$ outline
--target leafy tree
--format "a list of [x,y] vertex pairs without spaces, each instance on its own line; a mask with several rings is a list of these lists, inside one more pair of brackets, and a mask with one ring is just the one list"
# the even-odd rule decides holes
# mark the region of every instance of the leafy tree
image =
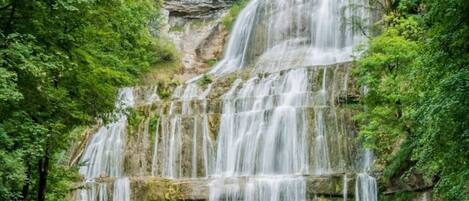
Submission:
[[149,33],[149,22],[156,20],[160,1],[142,0],[0,0],[0,165],[0,200],[64,200],[66,195],[71,189],[71,181],[76,178],[75,169],[59,163],[60,155],[67,147],[72,136],[70,134],[75,127],[92,123],[99,114],[109,112],[113,109],[116,91],[118,87],[135,83],[141,74],[147,72],[154,63],[174,59],[173,53],[166,48],[158,48],[167,46],[163,39],[158,39]]
[[386,26],[384,32],[372,39],[363,58],[357,60],[355,72],[361,85],[368,88],[368,93],[361,99],[365,110],[355,117],[361,124],[361,135],[368,145],[376,150],[384,166],[384,175],[389,178],[403,176],[408,171],[418,171],[434,182],[436,195],[444,200],[469,200],[469,101],[466,96],[469,92],[469,7],[469,2],[462,0],[447,1],[439,0],[401,0],[384,19]]

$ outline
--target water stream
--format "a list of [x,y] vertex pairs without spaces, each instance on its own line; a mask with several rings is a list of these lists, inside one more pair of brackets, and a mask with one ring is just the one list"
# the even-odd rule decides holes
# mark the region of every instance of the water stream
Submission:
[[108,201],[108,183],[97,183],[96,180],[101,177],[110,177],[117,178],[114,184],[114,192],[113,201],[131,201],[128,195],[130,191],[129,182],[128,178],[124,178],[124,172],[123,168],[125,147],[125,142],[127,122],[127,117],[124,110],[133,106],[135,102],[132,88],[122,88],[118,93],[117,100],[115,105],[116,111],[111,115],[111,123],[102,126],[93,136],[90,142],[86,148],[81,158],[81,163],[86,165],[81,166],[80,172],[85,178],[85,188],[79,190],[78,201]]
[[[159,108],[157,112],[158,117],[155,130],[148,131],[155,134],[150,158],[151,162],[148,175],[142,170],[142,175],[173,179],[190,178],[209,178],[207,200],[246,201],[304,201],[317,199],[316,189],[310,189],[308,182],[312,178],[339,175],[343,184],[339,192],[345,201],[353,197],[358,201],[376,201],[376,180],[368,174],[372,163],[366,160],[364,169],[354,169],[358,155],[355,149],[354,133],[348,124],[346,110],[337,104],[339,99],[347,96],[349,88],[347,62],[352,60],[353,49],[365,39],[363,32],[356,23],[369,24],[371,16],[367,8],[368,0],[251,0],[240,14],[234,26],[223,58],[208,74],[220,80],[233,73],[241,71],[248,72],[248,78],[236,78],[217,100],[207,99],[219,85],[200,86],[196,81],[197,77],[178,87],[174,92],[167,108]],[[117,120],[100,128],[93,137],[80,160],[89,164],[79,169],[92,188],[79,191],[81,200],[92,200],[107,201],[110,195],[107,189],[113,186],[112,197],[113,201],[127,201],[131,200],[130,181],[124,169],[127,117],[122,113],[117,113]],[[132,89],[125,88],[120,91],[116,109],[134,106]],[[149,102],[159,101],[154,95],[156,88],[145,93]],[[113,185],[96,181],[102,177],[115,177]],[[349,191],[349,181],[355,180],[355,192]],[[362,159],[371,160],[371,156],[366,154]],[[214,127],[214,117],[218,120]],[[217,104],[221,109],[215,110]]]

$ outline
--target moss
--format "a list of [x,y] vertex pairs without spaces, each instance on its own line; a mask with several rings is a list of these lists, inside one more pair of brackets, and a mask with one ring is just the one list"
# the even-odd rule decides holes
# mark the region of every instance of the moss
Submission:
[[[152,181],[141,183],[138,185],[134,185],[133,193],[135,200],[150,201],[170,201],[183,200],[183,194],[181,190],[178,185],[168,180],[160,180],[156,181]],[[141,188],[134,188],[138,186]]]
[[162,99],[166,99],[170,97],[171,95],[171,91],[166,88],[158,88],[158,96]]
[[160,98],[162,99],[166,99],[170,98],[174,89],[179,85],[180,85],[179,81],[174,79],[172,79],[168,81],[164,80],[158,82],[158,89],[157,93]]
[[412,166],[416,163],[415,162],[411,160],[412,151],[415,147],[413,142],[409,140],[406,140],[400,147],[400,148],[396,155],[390,161],[385,167],[383,174],[384,178],[388,180],[398,177],[405,174],[410,168]]
[[175,26],[171,26],[169,30],[171,32],[182,32],[184,30],[184,26],[180,25],[173,25]]
[[202,78],[198,80],[197,83],[199,86],[204,87],[213,82],[213,80],[211,76],[207,74],[205,74],[201,77]]
[[150,137],[150,142],[154,142],[155,141],[155,137],[157,137],[156,134],[156,130],[158,127],[159,117],[160,116],[156,114],[150,117],[149,127],[150,131],[149,129]]
[[215,58],[213,59],[208,59],[210,60],[206,61],[206,64],[210,67],[214,66],[218,61],[219,60]]
[[204,26],[205,24],[205,20],[201,19],[193,19],[191,22],[192,27],[196,28],[200,28]]
[[225,27],[230,28],[231,28],[235,20],[238,15],[247,4],[248,2],[248,0],[239,0],[233,4],[229,11],[227,15],[222,18],[222,23]]
[[128,132],[129,134],[136,133],[136,132],[138,129],[139,124],[144,120],[145,116],[139,111],[133,108],[129,108],[128,110],[127,108],[127,114],[128,128]]
[[156,85],[158,82],[163,81],[168,82],[174,79],[174,75],[180,72],[182,66],[180,62],[180,53],[174,44],[168,40],[159,38],[156,44],[155,51],[158,56],[155,62],[148,71],[144,73],[139,77],[139,81],[138,85]]
[[412,200],[418,196],[419,195],[415,192],[399,192],[397,193],[396,193],[388,195],[384,195],[380,196],[382,201],[408,201]]

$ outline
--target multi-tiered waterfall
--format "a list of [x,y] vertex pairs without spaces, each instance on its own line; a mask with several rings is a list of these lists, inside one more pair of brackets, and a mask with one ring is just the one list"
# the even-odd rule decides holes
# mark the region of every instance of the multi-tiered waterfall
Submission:
[[[367,0],[251,0],[240,14],[234,27],[223,59],[206,74],[216,79],[210,84],[201,84],[196,77],[176,89],[169,101],[161,101],[155,97],[145,101],[135,101],[134,96],[153,97],[155,90],[133,91],[128,88],[121,90],[118,108],[129,107],[140,108],[145,114],[134,134],[128,130],[126,113],[119,113],[116,121],[101,128],[89,143],[81,159],[84,164],[81,171],[90,187],[80,191],[80,200],[112,200],[116,201],[169,199],[165,190],[173,192],[172,199],[200,200],[291,201],[315,200],[319,198],[368,201],[376,201],[376,181],[367,173],[372,164],[366,162],[366,171],[362,171],[360,146],[356,141],[355,131],[351,118],[355,109],[346,106],[349,97],[357,94],[349,75],[349,67],[354,47],[364,40],[363,27],[370,22]],[[156,196],[159,191],[164,191],[161,197]],[[167,189],[163,184],[172,183]],[[178,193],[188,196],[178,197]],[[109,183],[113,182],[113,189]]]

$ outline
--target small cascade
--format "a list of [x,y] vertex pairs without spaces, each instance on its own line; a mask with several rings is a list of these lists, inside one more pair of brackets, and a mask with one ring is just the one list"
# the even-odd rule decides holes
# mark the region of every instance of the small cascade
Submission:
[[347,201],[348,197],[348,179],[347,174],[344,174],[343,179],[343,187],[342,191],[343,197],[343,201]]
[[[311,100],[308,96],[308,74],[303,68],[283,74],[273,74],[265,78],[254,77],[249,80],[240,88],[236,85],[224,96],[223,111],[220,124],[215,175],[228,176],[244,176],[260,174],[266,175],[285,174],[302,174],[308,172],[308,144],[306,138],[307,132],[307,109],[311,104]],[[283,147],[278,149],[279,144]]]
[[330,163],[328,151],[328,146],[326,140],[326,129],[325,127],[326,123],[324,119],[324,110],[327,106],[327,90],[326,85],[327,71],[328,70],[324,69],[323,74],[322,86],[320,91],[319,91],[317,100],[318,104],[317,110],[315,114],[315,122],[316,132],[315,143],[314,162],[315,160],[314,174],[318,175],[325,174],[330,172]]
[[96,183],[96,179],[102,177],[110,177],[117,178],[122,177],[124,173],[123,168],[125,145],[125,141],[127,121],[127,117],[125,113],[125,109],[133,106],[135,102],[132,88],[123,88],[119,90],[115,106],[116,112],[110,116],[116,119],[110,123],[99,128],[90,141],[81,158],[81,163],[84,164],[80,169],[80,173],[85,176],[85,185],[92,189],[82,189],[79,193],[79,200],[88,201],[98,200],[99,201],[107,201],[108,197],[107,184]]
[[[213,154],[213,143],[209,135],[208,121],[207,112],[207,101],[205,98],[209,93],[212,85],[208,85],[206,89],[202,90],[196,83],[188,85],[184,88],[180,85],[173,94],[168,114],[159,113],[160,119],[158,123],[154,145],[152,167],[152,175],[170,178],[193,177],[208,176],[211,170]],[[182,167],[186,167],[185,163],[190,161],[190,172],[184,171]],[[190,147],[190,155],[183,154],[183,150],[187,150],[186,147]],[[191,140],[185,140],[184,134],[191,134]],[[192,107],[195,105],[201,106],[200,108]],[[160,161],[157,156],[161,157]],[[202,170],[198,169],[202,166]]]
[[121,178],[120,178],[115,181],[113,191],[113,201],[130,201],[130,183],[129,178],[125,177]]
[[[236,181],[236,179],[229,181],[225,181],[222,183],[218,183],[222,180],[216,180],[209,185],[211,190],[209,200],[227,200],[225,201],[249,200],[282,201],[286,199],[301,201],[306,201],[306,185],[304,180],[300,178],[292,178],[288,177],[284,178],[278,177],[269,177],[253,179],[249,179],[245,180],[242,189],[240,185],[240,181]],[[228,183],[233,182],[235,183]]]
[[249,46],[249,41],[253,28],[254,30],[255,19],[261,0],[251,0],[245,8],[240,13],[232,31],[232,35],[229,40],[228,45],[223,58],[210,72],[211,74],[220,75],[229,73],[234,71],[238,68],[243,66],[246,59],[246,53]]
[[282,200],[286,198],[293,200],[304,200],[306,184],[303,178],[294,176],[308,173],[309,169],[307,132],[308,123],[307,112],[313,98],[309,97],[308,90],[310,91],[308,74],[305,69],[300,69],[281,74],[273,74],[266,77],[254,77],[248,80],[240,87],[237,81],[230,90],[224,95],[223,112],[220,125],[217,151],[216,168],[214,175],[216,178],[211,186],[219,186],[218,183],[242,176],[249,177],[242,188],[237,191],[231,190],[227,193],[217,188],[210,188],[210,200],[222,200],[219,198],[224,196],[224,200]]
[[[216,76],[223,75],[255,64],[257,72],[269,72],[301,66],[327,65],[350,61],[352,53],[354,47],[365,39],[363,33],[367,30],[360,30],[371,22],[371,16],[368,10],[368,1],[362,0],[252,0],[240,14],[235,24],[223,58],[209,73]],[[361,23],[360,27],[353,23]]]
[[370,149],[366,149],[364,152],[362,160],[362,170],[361,172],[357,174],[355,189],[355,200],[358,201],[376,201],[378,200],[377,196],[377,192],[378,192],[376,179],[368,174],[372,167],[373,159],[373,154]]

